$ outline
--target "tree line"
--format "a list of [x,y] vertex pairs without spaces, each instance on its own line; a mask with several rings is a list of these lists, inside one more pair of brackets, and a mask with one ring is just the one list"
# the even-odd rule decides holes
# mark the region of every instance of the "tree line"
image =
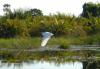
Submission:
[[18,36],[25,37],[29,37],[40,36],[41,34],[41,32],[45,31],[49,31],[55,34],[55,36],[63,36],[61,35],[70,36],[75,36],[75,37],[79,36],[83,36],[94,35],[100,33],[100,3],[96,4],[89,2],[90,3],[85,3],[83,6],[83,11],[81,15],[77,17],[73,15],[68,15],[60,13],[56,14],[44,15],[43,14],[41,10],[36,8],[32,9],[26,9],[28,10],[20,9],[16,9],[13,11],[11,11],[10,6],[9,4],[5,4],[3,5],[4,9],[3,10],[5,14],[2,16],[0,16],[0,37],[3,38],[17,37]]

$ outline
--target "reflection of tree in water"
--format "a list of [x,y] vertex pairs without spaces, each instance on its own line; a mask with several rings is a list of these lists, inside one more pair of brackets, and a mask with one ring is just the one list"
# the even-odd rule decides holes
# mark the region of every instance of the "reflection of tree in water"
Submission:
[[100,61],[94,61],[92,62],[84,61],[82,62],[83,64],[83,69],[100,69]]

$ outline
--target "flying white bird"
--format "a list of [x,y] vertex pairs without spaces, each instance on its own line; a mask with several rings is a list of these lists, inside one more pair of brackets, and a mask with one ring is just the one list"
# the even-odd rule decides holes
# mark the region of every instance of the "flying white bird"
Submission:
[[42,37],[43,35],[42,40],[41,46],[45,46],[50,38],[52,38],[50,37],[54,35],[54,34],[50,32],[42,32]]

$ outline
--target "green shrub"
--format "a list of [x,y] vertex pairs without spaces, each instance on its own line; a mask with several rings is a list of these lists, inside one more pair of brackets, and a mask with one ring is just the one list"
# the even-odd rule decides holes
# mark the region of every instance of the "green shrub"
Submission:
[[65,39],[60,39],[60,43],[58,44],[60,44],[59,48],[64,49],[68,49],[70,45],[70,43]]

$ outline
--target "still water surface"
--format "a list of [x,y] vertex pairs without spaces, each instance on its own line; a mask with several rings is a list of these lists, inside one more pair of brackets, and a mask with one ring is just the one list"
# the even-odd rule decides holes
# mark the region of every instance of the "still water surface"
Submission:
[[48,50],[42,51],[26,51],[20,50],[22,51],[0,51],[0,69],[100,69],[100,51],[89,50],[85,50],[71,51],[52,51]]
[[40,61],[39,62],[35,61],[34,62],[28,63],[24,63],[20,64],[16,63],[15,64],[13,63],[9,65],[9,64],[5,63],[3,64],[4,65],[0,64],[0,69],[82,69],[82,63],[80,62],[68,62],[60,64],[57,64],[54,62]]

